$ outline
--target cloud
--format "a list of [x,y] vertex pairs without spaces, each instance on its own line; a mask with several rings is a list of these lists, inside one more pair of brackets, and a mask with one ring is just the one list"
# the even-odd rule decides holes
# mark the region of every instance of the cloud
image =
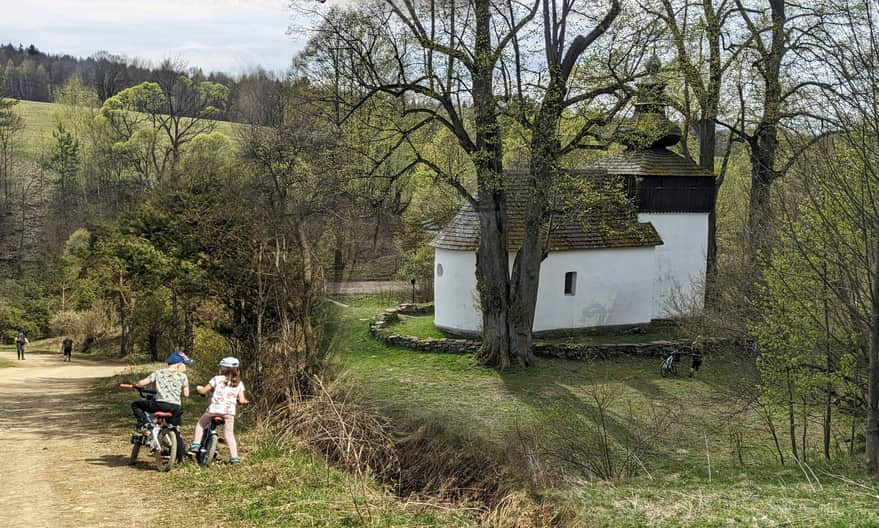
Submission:
[[157,62],[167,57],[178,58],[206,70],[219,70],[236,73],[261,65],[269,69],[282,70],[287,67],[293,54],[304,45],[305,37],[300,33],[288,36],[286,32],[291,16],[286,0],[33,0],[25,3],[19,0],[0,0],[0,41],[34,45],[47,52],[87,56],[101,50]]

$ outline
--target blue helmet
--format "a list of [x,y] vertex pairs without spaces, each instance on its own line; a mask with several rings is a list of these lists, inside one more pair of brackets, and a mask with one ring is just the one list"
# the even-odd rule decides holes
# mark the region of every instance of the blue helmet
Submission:
[[195,360],[190,358],[185,354],[177,351],[173,351],[167,358],[167,365],[173,365],[179,363],[183,363],[187,365],[191,365],[195,363]]

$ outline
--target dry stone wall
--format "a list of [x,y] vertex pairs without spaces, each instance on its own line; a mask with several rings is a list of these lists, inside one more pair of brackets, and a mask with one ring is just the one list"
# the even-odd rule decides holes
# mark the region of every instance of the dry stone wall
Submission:
[[[533,350],[537,356],[575,360],[606,359],[629,356],[654,357],[665,357],[674,353],[685,355],[697,353],[706,354],[727,352],[732,353],[750,354],[754,352],[754,342],[746,340],[721,338],[711,338],[695,340],[670,340],[639,343],[597,344],[575,343],[571,344],[551,343],[536,341]],[[390,346],[402,347],[423,352],[462,354],[472,354],[479,350],[481,341],[473,339],[438,338],[423,338],[393,334],[392,326],[400,320],[399,315],[425,315],[433,313],[433,304],[403,304],[396,308],[386,310],[376,316],[369,326],[369,333],[375,338]]]

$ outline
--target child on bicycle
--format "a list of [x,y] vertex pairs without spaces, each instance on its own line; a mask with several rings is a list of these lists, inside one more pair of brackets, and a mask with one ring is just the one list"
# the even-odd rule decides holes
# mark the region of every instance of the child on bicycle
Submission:
[[194,360],[190,359],[183,353],[174,351],[167,358],[167,368],[156,371],[135,384],[139,387],[144,388],[151,383],[155,383],[157,392],[155,398],[150,400],[139,400],[132,403],[131,407],[137,421],[136,430],[149,423],[147,413],[159,411],[173,413],[173,417],[168,421],[173,425],[180,425],[181,409],[181,396],[189,398],[189,389],[188,378],[185,373],[188,365],[194,364]]
[[219,363],[219,374],[210,379],[206,386],[199,385],[195,388],[199,394],[206,395],[213,392],[209,406],[205,413],[201,416],[197,422],[193,439],[189,449],[190,452],[198,452],[204,430],[215,416],[221,416],[224,420],[224,437],[230,453],[230,463],[234,464],[240,461],[237,449],[237,444],[234,434],[234,419],[238,403],[245,404],[249,403],[244,394],[245,388],[239,373],[239,359],[232,357],[225,357]]

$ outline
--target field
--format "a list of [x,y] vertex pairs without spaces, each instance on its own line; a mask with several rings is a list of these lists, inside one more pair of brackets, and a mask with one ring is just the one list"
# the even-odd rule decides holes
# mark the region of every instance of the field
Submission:
[[[21,100],[14,108],[24,120],[24,128],[22,132],[22,148],[26,156],[31,159],[37,161],[41,160],[46,150],[50,146],[53,139],[52,133],[56,125],[55,115],[58,111],[58,105],[51,103]],[[220,120],[217,124],[217,131],[227,135],[231,138],[235,138],[235,128],[240,125]]]

